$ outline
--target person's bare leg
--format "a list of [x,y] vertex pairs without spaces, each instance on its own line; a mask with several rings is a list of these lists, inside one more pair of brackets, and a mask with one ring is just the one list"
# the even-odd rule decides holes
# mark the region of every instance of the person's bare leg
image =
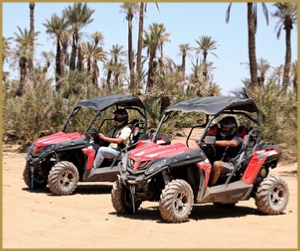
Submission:
[[221,161],[215,161],[213,165],[213,173],[211,178],[210,183],[211,186],[216,184],[217,181],[220,176],[221,172],[224,167],[224,163]]

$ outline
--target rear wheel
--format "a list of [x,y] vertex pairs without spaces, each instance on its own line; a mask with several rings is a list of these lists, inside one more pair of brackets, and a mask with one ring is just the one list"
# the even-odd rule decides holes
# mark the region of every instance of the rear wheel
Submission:
[[31,175],[30,164],[28,163],[27,162],[24,170],[23,173],[23,178],[26,185],[31,189],[42,189],[46,187],[47,185],[47,178],[41,176],[36,172],[34,172],[33,179],[32,179]]
[[64,161],[57,163],[51,170],[48,176],[48,184],[49,188],[54,195],[71,195],[77,186],[79,178],[78,170],[77,169],[73,163],[67,161]]
[[134,206],[133,208],[132,199],[132,195],[129,189],[123,184],[119,178],[118,178],[113,185],[113,187],[111,193],[111,200],[114,208],[118,214],[131,214],[139,208],[142,202],[143,201],[134,201]]
[[180,223],[186,221],[191,212],[193,207],[194,197],[192,189],[190,185],[186,181],[182,180],[173,180],[164,188],[160,197],[159,206],[160,212],[163,219],[168,222],[176,223]]
[[260,184],[255,195],[255,202],[257,207],[260,212],[264,214],[275,215],[282,213],[286,207],[289,199],[289,191],[287,183],[279,177],[275,176],[271,176],[264,179]]

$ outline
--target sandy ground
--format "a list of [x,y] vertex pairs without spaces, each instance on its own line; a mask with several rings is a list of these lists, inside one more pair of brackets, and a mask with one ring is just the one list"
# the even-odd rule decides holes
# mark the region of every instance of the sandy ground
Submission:
[[298,212],[297,199],[298,192],[297,185],[297,164],[287,165],[281,165],[272,171],[273,174],[280,175],[288,184],[290,192],[290,199],[284,214],[276,216],[263,216],[257,212],[254,200],[239,202],[234,209],[222,209],[216,208],[211,204],[195,205],[188,221],[181,224],[170,224],[162,221],[158,208],[158,202],[144,202],[136,214],[127,216],[117,216],[112,206],[110,195],[112,183],[79,183],[76,193],[70,196],[53,196],[48,188],[38,191],[30,191],[23,182],[22,174],[25,164],[25,154],[12,153],[3,147],[2,160],[2,183],[3,215],[2,248],[58,248],[62,249],[71,248],[123,248],[179,248],[183,249],[192,248],[298,248],[297,231]]

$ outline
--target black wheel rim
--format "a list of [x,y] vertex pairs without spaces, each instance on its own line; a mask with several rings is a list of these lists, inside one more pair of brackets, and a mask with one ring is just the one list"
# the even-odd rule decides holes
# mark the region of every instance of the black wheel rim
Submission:
[[75,179],[73,172],[69,170],[66,170],[62,172],[59,179],[59,183],[61,187],[65,190],[69,189],[74,183],[74,179]]
[[280,184],[276,184],[273,188],[271,192],[270,193],[270,201],[273,207],[278,208],[276,207],[281,207],[285,202],[285,195],[286,197],[285,188]]
[[182,190],[177,193],[173,204],[175,212],[180,215],[184,214],[187,210],[189,206],[189,198],[188,193],[184,190]]

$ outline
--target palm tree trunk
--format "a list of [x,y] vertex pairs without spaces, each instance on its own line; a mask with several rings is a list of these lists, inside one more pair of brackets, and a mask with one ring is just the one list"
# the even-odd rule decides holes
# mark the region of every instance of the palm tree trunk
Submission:
[[81,48],[79,44],[78,49],[78,54],[77,63],[77,67],[78,71],[82,71],[83,66],[82,61],[82,57]]
[[132,16],[128,16],[128,59],[129,63],[130,77],[130,85],[133,85],[134,83],[134,70],[133,61],[134,55],[133,57],[132,40],[132,22],[133,14]]
[[22,96],[24,93],[24,89],[25,81],[27,73],[27,58],[25,57],[21,57],[19,62],[20,72],[19,89],[18,88],[17,94],[18,96]]
[[248,38],[249,56],[250,72],[251,76],[251,80],[252,86],[257,86],[258,81],[257,78],[257,68],[256,53],[255,34],[255,22],[253,14],[253,3],[251,2],[249,3],[247,3],[248,21]]
[[75,64],[77,51],[76,40],[76,36],[77,35],[73,34],[72,50],[71,54],[70,65],[70,70],[75,70]]
[[56,49],[56,65],[55,74],[56,72],[55,76],[56,86],[56,90],[57,90],[61,87],[58,84],[59,78],[60,80],[61,72],[61,55],[62,53],[60,48],[60,44],[58,41]]
[[153,76],[154,78],[153,74],[154,76],[153,72],[154,56],[152,56],[150,55],[148,67],[148,76],[147,83],[146,92],[149,92],[150,93],[153,86],[154,81]]
[[297,85],[298,81],[297,78],[298,80],[297,75],[297,73],[294,77],[293,82],[293,88],[295,93],[297,93],[297,89],[298,89]]
[[118,88],[119,86],[119,74],[115,74],[115,87]]
[[[34,2],[30,2],[29,4],[30,14],[30,32],[33,36],[34,32],[34,12],[35,4]],[[28,66],[29,72],[32,72],[33,66],[33,62],[34,46],[34,39],[32,36],[30,43],[30,55],[31,55],[28,59]]]
[[109,68],[108,70],[107,77],[107,84],[108,90],[111,90],[110,82],[111,78],[112,72]]
[[283,78],[283,90],[285,94],[286,94],[289,82],[289,76],[291,64],[291,30],[290,26],[285,26],[286,32],[286,49],[285,62]]
[[139,21],[138,41],[137,52],[137,57],[136,72],[140,71],[141,70],[141,66],[142,50],[142,41],[143,35],[144,17],[144,8],[145,4],[144,2],[140,2],[140,6]]
[[97,87],[98,87],[98,83],[99,69],[97,65],[97,60],[94,59],[93,64],[92,79],[93,84]]
[[182,81],[186,80],[185,79],[185,75],[186,61],[186,56],[182,56]]

